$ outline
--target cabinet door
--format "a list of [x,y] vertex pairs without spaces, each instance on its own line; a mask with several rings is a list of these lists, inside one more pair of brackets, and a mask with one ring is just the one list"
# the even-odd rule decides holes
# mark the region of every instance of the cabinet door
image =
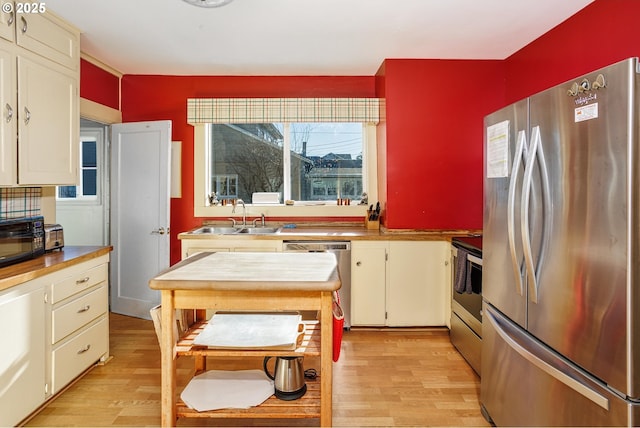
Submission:
[[15,290],[0,295],[0,341],[2,348],[0,355],[0,426],[14,426],[45,401],[45,316],[44,289],[40,288],[29,292],[22,292]]
[[[1,113],[0,122],[0,185],[15,185],[17,182],[17,146],[16,142],[17,134],[17,126],[16,107],[17,96],[16,57],[13,46],[7,42],[0,41],[0,109]],[[0,21],[0,29],[3,25]]]
[[[27,14],[16,14],[16,41],[18,45],[73,70],[78,70],[80,62],[79,35],[76,30],[55,17],[47,13],[31,13]],[[22,4],[26,7],[39,7],[45,4],[32,2],[30,5]]]
[[352,241],[351,251],[351,326],[378,326],[385,325],[386,309],[385,295],[386,283],[386,266],[387,244],[378,242],[364,242]]
[[22,185],[77,185],[79,137],[79,108],[78,81],[74,76],[65,72],[63,67],[32,55],[27,57],[20,55],[18,59],[18,174],[18,183]]
[[448,258],[449,259],[448,244],[443,241],[391,241],[390,245],[388,266],[389,274],[389,282],[387,290],[387,326],[442,326],[446,325],[447,306],[448,302],[447,285],[449,274]]
[[2,4],[10,4],[14,6],[12,11],[8,13],[4,12],[5,11],[0,12],[0,37],[7,40],[12,42],[15,41],[15,18],[16,16],[14,3],[11,1],[3,1]]

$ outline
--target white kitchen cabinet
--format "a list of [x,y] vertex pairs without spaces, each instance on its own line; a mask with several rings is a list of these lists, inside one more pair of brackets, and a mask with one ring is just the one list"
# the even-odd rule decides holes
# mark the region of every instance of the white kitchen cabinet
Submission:
[[263,240],[257,239],[230,239],[218,238],[206,239],[194,239],[184,238],[181,240],[182,260],[199,252],[211,251],[212,252],[278,252],[282,251],[283,241],[267,239]]
[[109,255],[107,254],[56,271],[12,287],[0,292],[0,340],[3,345],[0,354],[0,426],[14,426],[47,401],[97,361],[106,361],[109,353],[108,308],[108,269]]
[[104,361],[108,358],[109,348],[108,305],[108,256],[106,255],[73,266],[51,275],[47,279],[51,284],[50,300],[51,306],[51,339],[48,344],[49,354],[51,358],[51,394],[57,393],[81,373],[99,360]]
[[447,321],[448,287],[450,272],[449,260],[450,256],[450,245],[444,241],[390,241],[389,246],[389,256],[387,268],[389,272],[389,285],[387,289],[387,326],[445,326]]
[[[0,130],[0,145],[2,152],[0,159],[0,185],[6,186],[25,185],[55,185],[76,184],[78,179],[79,123],[79,33],[53,16],[36,14],[27,16],[17,15],[16,44],[0,38],[0,72],[2,80],[0,87],[0,107],[2,111]],[[25,22],[28,29],[23,32]]]
[[448,244],[444,241],[352,241],[352,286],[351,314],[353,326],[446,326],[447,302],[447,284],[450,280]]
[[[0,110],[2,113],[0,119],[0,185],[9,185],[16,184],[17,180],[17,146],[16,142],[17,130],[16,110],[17,90],[17,78],[15,46],[11,43],[0,40]],[[5,14],[0,13],[0,16]]]
[[79,141],[79,97],[78,80],[74,75],[70,74],[61,66],[33,55],[18,57],[18,185],[75,184],[77,180]]
[[351,241],[351,326],[384,326],[386,322],[386,299],[387,275],[387,255],[389,246],[387,241]]
[[42,281],[34,280],[0,293],[0,340],[2,347],[0,354],[0,426],[14,426],[44,402],[46,393],[45,313],[45,287]]
[[[79,46],[80,40],[79,31],[51,13],[44,13],[17,14],[15,21],[15,40],[18,45],[41,56],[64,66],[72,70],[79,70],[80,64],[80,51]],[[39,6],[42,3],[31,3]]]
[[[7,12],[0,12],[0,37],[11,42],[15,41],[15,12],[5,13]],[[6,1],[2,4],[7,3]]]

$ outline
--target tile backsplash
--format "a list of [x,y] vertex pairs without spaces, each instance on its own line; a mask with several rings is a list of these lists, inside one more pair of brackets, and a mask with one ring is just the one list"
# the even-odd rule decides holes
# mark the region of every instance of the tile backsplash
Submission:
[[37,187],[31,188],[0,188],[0,220],[41,215],[41,210],[42,188]]

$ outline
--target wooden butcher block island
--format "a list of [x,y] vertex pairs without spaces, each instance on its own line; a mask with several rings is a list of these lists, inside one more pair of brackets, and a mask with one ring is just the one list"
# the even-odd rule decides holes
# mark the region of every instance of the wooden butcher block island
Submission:
[[[328,253],[265,253],[225,252],[213,253],[203,252],[188,258],[151,280],[150,287],[161,291],[162,359],[162,426],[174,426],[178,417],[245,418],[319,418],[321,427],[332,426],[332,312],[333,292],[341,286],[335,255]],[[260,406],[249,409],[227,409],[208,412],[196,412],[177,400],[176,377],[176,359],[182,355],[196,356],[196,372],[206,371],[206,357],[279,356],[320,356],[319,388],[311,382],[307,394],[299,400],[283,401],[272,397]],[[292,351],[203,349],[192,346],[193,339],[206,323],[204,309],[219,311],[317,311],[319,315],[319,328],[307,328],[301,346]],[[180,338],[174,337],[175,309],[197,309],[196,321],[186,335]]]

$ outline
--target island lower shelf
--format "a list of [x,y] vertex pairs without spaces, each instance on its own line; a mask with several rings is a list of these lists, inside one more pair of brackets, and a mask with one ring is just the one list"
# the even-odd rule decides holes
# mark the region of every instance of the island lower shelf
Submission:
[[306,380],[307,390],[304,396],[296,400],[288,401],[281,400],[273,396],[260,405],[246,409],[225,409],[203,412],[199,412],[188,407],[180,399],[176,403],[176,412],[178,417],[183,418],[215,418],[219,419],[234,418],[269,419],[287,419],[320,418],[321,414],[321,405],[320,383],[319,378],[312,380]]
[[[176,417],[181,418],[212,418],[223,419],[228,418],[277,419],[286,419],[321,418],[321,390],[320,375],[315,379],[304,379],[308,389],[304,396],[296,400],[286,401],[272,396],[264,402],[258,406],[245,409],[224,409],[200,412],[190,408],[180,399],[176,399]],[[320,357],[321,345],[320,323],[316,320],[304,320],[305,329],[297,349],[288,351],[276,350],[209,349],[193,345],[193,340],[203,330],[208,322],[202,321],[193,324],[189,330],[178,342],[176,346],[177,356],[195,356],[195,375],[206,371],[206,357],[222,358],[229,357],[299,356]]]

